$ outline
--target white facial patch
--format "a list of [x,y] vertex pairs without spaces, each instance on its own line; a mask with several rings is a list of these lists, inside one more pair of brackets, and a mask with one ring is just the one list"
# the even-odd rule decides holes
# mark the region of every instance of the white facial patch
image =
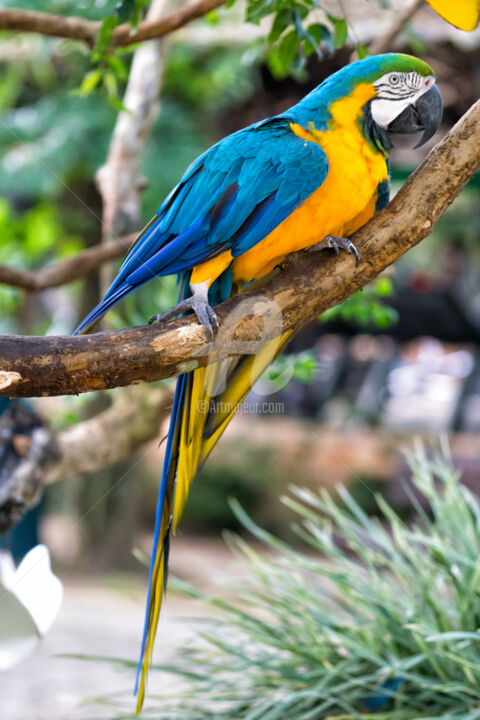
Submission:
[[383,129],[387,129],[388,125],[396,118],[410,105],[415,104],[419,97],[429,90],[435,82],[433,76],[424,77],[415,72],[405,73],[390,72],[386,74],[373,84],[376,89],[376,95],[371,102],[371,112],[374,122]]

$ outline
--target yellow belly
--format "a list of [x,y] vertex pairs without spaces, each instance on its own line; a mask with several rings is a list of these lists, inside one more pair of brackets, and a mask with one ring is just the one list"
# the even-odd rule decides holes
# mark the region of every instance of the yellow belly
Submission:
[[192,276],[192,282],[212,282],[219,272],[232,263],[235,282],[243,282],[262,277],[283,261],[288,254],[307,248],[318,243],[327,235],[347,236],[367,222],[374,215],[378,184],[387,179],[387,169],[384,156],[367,143],[360,131],[357,120],[363,106],[372,95],[374,91],[372,85],[361,85],[347,98],[337,101],[331,108],[334,129],[325,132],[309,131],[292,123],[292,131],[305,140],[319,143],[329,159],[329,170],[325,181],[309,198],[267,236],[247,252],[233,259],[228,252],[196,268]]
[[336,148],[332,153],[325,147],[329,156],[330,166],[328,175],[321,187],[260,243],[233,261],[234,279],[246,281],[265,275],[277,265],[290,253],[307,248],[321,241],[326,235],[347,236],[367,222],[374,215],[377,196],[377,185],[387,177],[385,158],[377,156],[368,148],[367,152],[352,153],[347,137],[337,131],[332,139],[338,143]]

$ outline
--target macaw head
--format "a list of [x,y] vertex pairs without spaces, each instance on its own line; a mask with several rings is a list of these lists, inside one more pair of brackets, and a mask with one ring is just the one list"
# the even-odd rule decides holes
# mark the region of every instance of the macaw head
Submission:
[[435,134],[441,122],[443,111],[441,96],[436,85],[433,71],[428,64],[419,59],[408,55],[392,53],[365,59],[357,63],[362,75],[366,74],[375,91],[366,108],[367,122],[371,123],[370,134],[381,136],[387,133],[401,133],[406,134],[422,132],[422,137],[415,147],[423,145]]
[[415,57],[398,53],[389,53],[369,57],[349,64],[330,76],[295,106],[284,113],[305,128],[312,122],[317,131],[325,131],[339,125],[349,126],[353,122],[359,123],[363,134],[378,150],[386,155],[392,145],[390,133],[423,133],[417,148],[432,137],[440,125],[443,109],[440,94],[437,88],[433,71],[427,63]]

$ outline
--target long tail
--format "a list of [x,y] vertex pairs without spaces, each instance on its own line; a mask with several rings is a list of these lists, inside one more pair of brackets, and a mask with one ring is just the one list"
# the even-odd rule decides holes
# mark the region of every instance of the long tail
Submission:
[[[152,657],[154,641],[167,579],[170,532],[175,532],[186,502],[190,486],[198,470],[206,459],[251,388],[260,376],[280,352],[293,333],[287,332],[272,340],[265,342],[255,354],[229,358],[178,377],[174,398],[158,497],[145,620],[140,657],[138,665],[135,689],[137,697],[137,714],[141,709],[144,701],[147,676]],[[74,334],[82,334],[120,300],[137,288],[128,282],[115,282],[104,298],[87,316],[77,328]],[[189,273],[184,273],[180,283],[179,299],[183,299],[188,292]],[[231,284],[223,288],[219,278],[216,294],[219,302],[227,297],[231,288]]]
[[[231,419],[257,379],[280,352],[291,336],[290,331],[264,344],[257,354],[223,360],[178,377],[172,410],[158,501],[150,574],[145,623],[135,691],[137,695],[137,714],[141,710],[145,695],[146,683],[161,606],[166,584],[170,533],[175,532],[186,502],[190,486],[197,472],[226,428]],[[219,378],[225,388],[218,394]]]

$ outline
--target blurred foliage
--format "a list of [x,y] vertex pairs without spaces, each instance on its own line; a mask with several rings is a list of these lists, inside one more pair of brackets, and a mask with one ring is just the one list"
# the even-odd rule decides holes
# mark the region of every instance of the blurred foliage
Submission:
[[[15,212],[6,198],[0,198],[0,236],[2,240],[0,244],[0,264],[5,264],[17,268],[29,268],[42,267],[53,261],[74,253],[82,247],[81,237],[64,233],[59,211],[55,205],[47,202],[41,202],[23,213]],[[25,299],[23,291],[0,284],[0,304],[2,311],[0,318],[0,332],[10,332],[15,331],[14,315],[20,310]],[[44,331],[49,327],[44,324],[42,328],[38,327],[38,331]]]
[[[342,489],[338,498],[325,491],[314,492],[297,487],[283,500],[293,514],[292,528],[298,540],[295,544],[282,541],[253,522],[237,501],[231,503],[238,520],[254,539],[255,546],[229,533],[226,538],[244,570],[223,582],[222,596],[212,597],[177,579],[169,583],[184,596],[200,602],[208,611],[203,622],[197,623],[195,639],[179,650],[178,660],[167,665],[152,665],[150,672],[161,671],[160,695],[150,695],[142,714],[156,720],[265,720],[419,720],[479,720],[480,678],[478,577],[480,572],[480,501],[460,481],[447,449],[428,454],[419,446],[408,458],[411,472],[410,501],[416,520],[405,522],[378,492],[375,496],[378,516],[370,518],[348,490]],[[101,697],[102,708],[110,708],[110,717],[134,718],[126,697]],[[77,655],[81,659],[136,670],[135,660]],[[170,689],[164,673],[172,674]]]
[[[350,36],[347,20],[328,11],[320,0],[247,0],[245,8],[245,22],[259,24],[265,17],[270,20],[270,30],[265,39],[265,55],[272,74],[277,78],[304,71],[308,57],[315,53],[321,61],[325,53],[332,54],[349,42],[355,46],[355,39]],[[89,68],[85,68],[76,91],[83,97],[100,90],[103,91],[115,109],[122,109],[121,95],[128,75],[125,59],[133,52],[132,47],[111,49],[110,44],[115,27],[124,22],[129,22],[135,27],[143,19],[149,0],[106,0],[75,3],[70,0],[38,0],[36,9],[66,15],[71,14],[102,21],[95,45],[89,55]],[[214,10],[198,22],[218,23],[218,11]],[[28,8],[29,3],[6,1],[6,7]],[[360,58],[368,54],[368,48],[358,44],[357,49]],[[235,4],[235,0],[227,0],[225,13]]]
[[295,487],[285,502],[296,515],[293,529],[306,546],[301,550],[277,539],[254,524],[236,502],[233,509],[248,531],[265,546],[270,555],[258,551],[239,538],[231,538],[232,547],[244,561],[244,575],[230,582],[227,598],[209,598],[183,583],[176,584],[186,595],[201,600],[220,613],[220,618],[202,626],[200,641],[183,652],[175,668],[167,668],[185,680],[180,693],[164,694],[154,716],[163,720],[184,717],[200,720],[204,718],[318,720],[325,718],[403,720],[425,717],[447,720],[474,720],[479,717],[478,577],[480,570],[480,503],[461,482],[446,449],[430,456],[421,447],[409,456],[412,486],[409,499],[418,516],[414,524],[404,522],[378,493],[375,498],[381,519],[368,517],[346,489],[341,490],[339,502],[325,491],[315,493]]
[[31,0],[2,0],[2,8],[16,8],[26,10],[32,10],[32,4],[35,5],[35,10],[66,15],[73,15],[92,20],[101,20],[106,16],[115,14],[117,8],[123,6],[130,7],[138,0],[36,0],[33,4]]
[[[194,502],[187,503],[182,521],[183,526],[190,531],[206,533],[205,519],[208,518],[208,532],[222,531],[225,527],[241,528],[232,516],[228,502],[231,497],[235,496],[249,512],[261,512],[261,506],[267,503],[272,485],[279,483],[276,459],[264,448],[251,448],[246,456],[243,448],[239,448],[237,461],[230,461],[224,465],[220,463],[207,463],[199,472],[195,480],[195,489]],[[155,479],[155,489],[158,485],[158,478]]]
[[[116,114],[99,96],[80,97],[69,92],[75,88],[87,66],[87,57],[77,48],[71,47],[59,58],[45,52],[46,40],[41,39],[38,43],[30,44],[15,62],[1,64],[3,71],[0,77],[0,111],[3,110],[0,126],[0,193],[32,199],[36,197],[60,197],[66,193],[75,193],[69,187],[80,182],[92,181],[96,170],[105,157]],[[153,214],[161,199],[178,180],[186,165],[215,139],[212,116],[231,104],[240,102],[252,92],[254,69],[242,63],[241,50],[189,48],[184,46],[174,46],[167,60],[161,112],[156,122],[142,168],[151,183],[144,197],[146,215]]]
[[331,54],[345,45],[348,39],[348,28],[346,20],[327,13],[325,22],[318,22],[310,23],[305,28],[305,23],[312,10],[318,10],[322,7],[317,0],[305,0],[305,2],[286,2],[282,0],[249,0],[246,16],[247,20],[258,23],[262,18],[273,13],[274,17],[268,39],[269,47],[267,55],[270,70],[275,77],[284,77],[292,72],[297,73],[305,68],[307,58],[314,53],[322,60],[325,52]]
[[326,322],[338,318],[353,321],[360,327],[373,324],[382,329],[388,328],[397,321],[398,316],[396,311],[382,302],[382,298],[390,297],[394,291],[392,281],[386,277],[380,277],[376,281],[355,293],[342,304],[331,308],[322,314],[321,321]]
[[285,387],[290,381],[294,379],[306,384],[311,384],[315,379],[318,368],[318,361],[315,353],[311,350],[305,350],[300,352],[281,355],[267,368],[260,378],[258,382],[261,388],[263,388],[263,394],[270,394]]

